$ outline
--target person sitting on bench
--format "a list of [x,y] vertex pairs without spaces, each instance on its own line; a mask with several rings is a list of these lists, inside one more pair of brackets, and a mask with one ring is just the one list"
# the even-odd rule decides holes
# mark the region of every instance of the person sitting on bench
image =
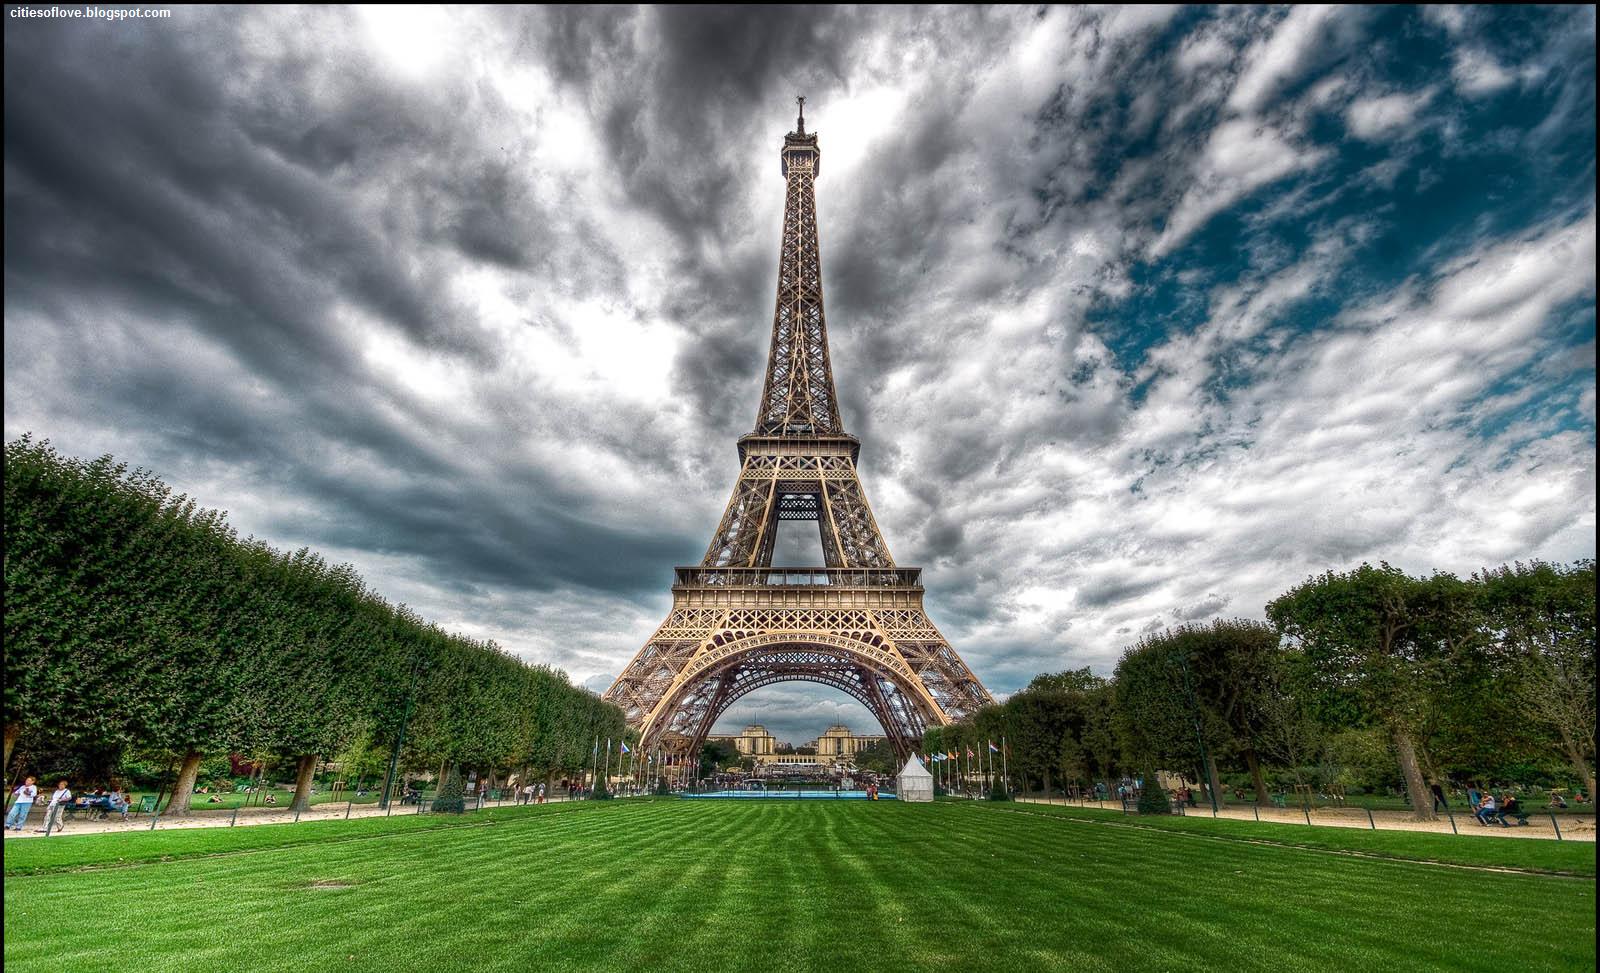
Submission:
[[1513,794],[1506,794],[1502,799],[1498,816],[1499,822],[1504,827],[1510,827],[1510,818],[1517,818],[1519,825],[1524,826],[1528,824],[1528,815],[1521,809],[1519,800]]
[[1559,791],[1552,790],[1550,793],[1550,804],[1552,808],[1567,809],[1569,805]]
[[1486,792],[1476,810],[1475,814],[1481,825],[1488,826],[1494,823],[1499,810],[1493,792]]

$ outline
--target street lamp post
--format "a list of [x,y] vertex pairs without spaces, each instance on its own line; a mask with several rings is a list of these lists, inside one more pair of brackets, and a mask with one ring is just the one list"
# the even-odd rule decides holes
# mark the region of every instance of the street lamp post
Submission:
[[380,809],[388,809],[391,799],[393,783],[398,769],[398,762],[414,700],[415,691],[421,674],[426,667],[419,655],[413,661],[411,676],[404,712],[392,751],[380,805]]

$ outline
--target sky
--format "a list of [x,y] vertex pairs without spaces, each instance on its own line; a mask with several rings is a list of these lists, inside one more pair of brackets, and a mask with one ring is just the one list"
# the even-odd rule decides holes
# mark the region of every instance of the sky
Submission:
[[[1595,555],[1595,21],[1593,7],[458,9],[173,8],[170,19],[5,19],[4,426],[85,458],[106,453],[153,471],[251,536],[352,564],[386,598],[603,690],[666,615],[673,566],[699,562],[736,477],[735,439],[753,428],[771,322],[783,194],[777,154],[801,93],[824,156],[816,191],[832,356],[846,430],[862,439],[861,477],[895,560],[922,569],[930,615],[988,688],[1003,696],[1041,672],[1088,666],[1105,675],[1139,637],[1183,622],[1263,617],[1265,603],[1313,573],[1384,560],[1416,573]],[[837,720],[876,733],[866,710],[834,691],[786,683],[740,699],[718,731],[758,721],[799,744]]]

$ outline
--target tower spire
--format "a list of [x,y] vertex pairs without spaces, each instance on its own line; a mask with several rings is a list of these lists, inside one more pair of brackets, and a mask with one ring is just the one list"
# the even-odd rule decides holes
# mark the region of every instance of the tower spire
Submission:
[[797,101],[799,109],[799,114],[797,124],[797,134],[801,135],[805,135],[804,121],[804,117],[803,113],[805,100],[805,96],[797,96]]
[[780,156],[787,187],[779,265],[777,296],[765,383],[754,432],[760,435],[843,434],[831,369],[824,312],[814,182],[821,168],[817,135],[804,133],[803,97],[799,97],[798,131],[786,135]]

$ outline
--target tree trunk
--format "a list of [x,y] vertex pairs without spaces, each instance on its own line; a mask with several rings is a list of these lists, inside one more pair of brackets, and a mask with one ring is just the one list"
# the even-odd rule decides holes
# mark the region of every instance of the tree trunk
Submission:
[[1413,821],[1437,821],[1431,792],[1424,778],[1409,731],[1400,727],[1395,727],[1392,732],[1409,799],[1413,809]]
[[1265,784],[1258,757],[1254,748],[1246,748],[1244,754],[1252,779],[1255,795],[1258,805],[1264,806],[1270,802],[1270,796]]
[[17,741],[19,739],[22,727],[19,723],[10,723],[5,726],[4,733],[4,766],[9,774],[12,755]]
[[298,760],[295,791],[289,809],[295,811],[304,811],[310,807],[310,792],[313,781],[317,758],[315,754],[306,754],[300,756]]
[[1596,777],[1593,769],[1582,750],[1577,744],[1572,735],[1567,729],[1561,728],[1560,733],[1562,741],[1577,777],[1586,787],[1585,794],[1591,801],[1595,800]]
[[190,812],[202,756],[200,752],[191,750],[186,753],[182,759],[172,797],[165,814],[169,816],[184,816]]
[[3,766],[5,778],[5,794],[10,794],[14,785],[11,777],[12,767],[11,761],[16,742],[20,738],[21,726],[18,722],[5,725],[4,762]]

